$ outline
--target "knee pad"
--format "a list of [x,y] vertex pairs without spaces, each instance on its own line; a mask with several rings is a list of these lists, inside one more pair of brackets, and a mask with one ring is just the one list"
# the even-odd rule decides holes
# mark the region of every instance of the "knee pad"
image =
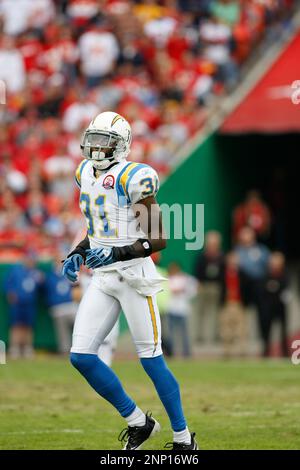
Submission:
[[94,367],[95,365],[99,360],[96,354],[89,354],[75,353],[71,352],[70,357],[70,361],[73,366],[80,372],[83,373]]

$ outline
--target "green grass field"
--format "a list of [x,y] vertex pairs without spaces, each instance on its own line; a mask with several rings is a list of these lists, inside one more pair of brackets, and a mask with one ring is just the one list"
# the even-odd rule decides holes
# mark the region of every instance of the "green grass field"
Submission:
[[[196,432],[199,445],[203,449],[300,449],[300,366],[293,366],[290,361],[239,361],[233,362],[195,361],[169,361],[170,366],[181,383],[184,406],[190,429]],[[117,436],[124,426],[124,422],[113,409],[96,395],[69,364],[67,359],[47,358],[41,357],[33,361],[10,362],[4,366],[0,366],[0,449],[121,449]],[[172,436],[167,418],[151,384],[138,362],[115,362],[114,368],[129,392],[144,410],[151,410],[162,426],[162,432],[147,443],[146,449],[161,449]]]

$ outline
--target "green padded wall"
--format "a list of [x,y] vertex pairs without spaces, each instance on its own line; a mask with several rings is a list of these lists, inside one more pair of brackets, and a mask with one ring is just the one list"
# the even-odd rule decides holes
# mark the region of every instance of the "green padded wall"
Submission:
[[[171,205],[175,203],[186,204],[204,204],[204,228],[205,232],[213,229],[221,231],[224,241],[224,249],[228,248],[230,244],[231,211],[233,206],[239,201],[242,193],[242,186],[238,174],[235,170],[235,158],[230,157],[230,148],[223,149],[219,137],[213,133],[187,158],[163,184],[158,195],[159,202]],[[170,261],[178,260],[185,270],[192,272],[196,253],[195,251],[185,251],[186,240],[177,240],[170,238],[167,248],[163,253],[162,264],[166,266]]]

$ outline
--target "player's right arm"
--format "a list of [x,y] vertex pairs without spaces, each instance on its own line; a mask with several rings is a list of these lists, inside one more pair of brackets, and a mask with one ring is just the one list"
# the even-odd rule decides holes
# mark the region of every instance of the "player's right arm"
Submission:
[[[62,274],[66,277],[72,282],[76,282],[78,276],[77,274],[80,269],[80,266],[85,262],[86,256],[86,250],[90,248],[90,244],[88,234],[86,234],[85,238],[76,246],[74,250],[70,252],[65,260],[63,261]],[[83,169],[87,161],[83,160],[79,165],[76,171],[75,176],[75,181],[80,190],[81,188],[81,177]]]
[[66,258],[63,263],[62,274],[66,277],[72,282],[77,282],[77,272],[79,272],[81,265],[85,262],[86,258],[86,252],[90,247],[90,242],[87,233],[86,236],[75,248]]

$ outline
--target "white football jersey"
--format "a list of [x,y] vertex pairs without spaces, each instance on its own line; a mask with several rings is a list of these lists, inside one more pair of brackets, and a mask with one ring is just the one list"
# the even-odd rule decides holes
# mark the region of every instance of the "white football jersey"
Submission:
[[[86,219],[89,239],[91,248],[96,248],[100,246],[123,246],[133,244],[138,238],[145,238],[145,234],[137,229],[137,220],[134,215],[132,205],[149,196],[155,196],[159,188],[159,182],[157,174],[149,165],[132,162],[125,160],[114,166],[109,170],[102,173],[97,178],[94,176],[93,161],[83,160],[77,168],[75,179],[80,189],[80,208]],[[129,262],[122,262],[128,264],[134,264]]]

